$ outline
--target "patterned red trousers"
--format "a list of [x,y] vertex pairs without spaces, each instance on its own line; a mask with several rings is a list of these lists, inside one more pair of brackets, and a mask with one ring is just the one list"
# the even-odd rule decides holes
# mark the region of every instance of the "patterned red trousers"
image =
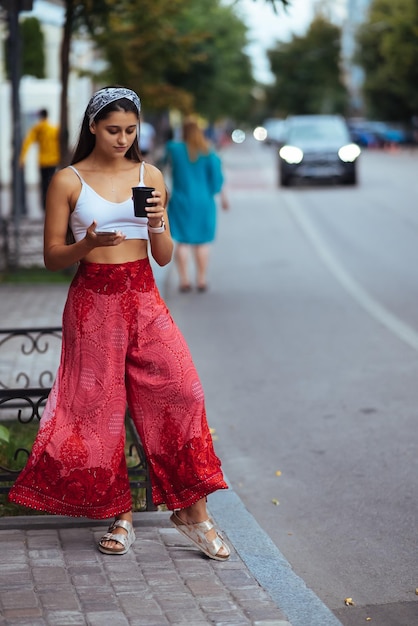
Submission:
[[27,463],[8,495],[10,500],[29,507],[57,514],[103,519],[131,510],[132,504],[125,457],[125,410],[127,404],[143,445],[151,476],[153,500],[156,505],[164,503],[170,509],[187,507],[216,490],[226,488],[219,460],[215,453],[206,418],[203,390],[185,341],[158,292],[148,259],[117,265],[82,263],[70,287],[63,315],[63,336],[60,366],[40,423],[40,428]]

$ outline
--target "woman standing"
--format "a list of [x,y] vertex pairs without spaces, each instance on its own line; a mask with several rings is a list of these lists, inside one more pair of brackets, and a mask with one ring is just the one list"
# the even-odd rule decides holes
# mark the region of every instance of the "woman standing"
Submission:
[[222,189],[224,181],[220,159],[210,146],[203,133],[195,121],[189,120],[183,125],[183,141],[170,141],[167,145],[167,156],[172,172],[172,192],[168,207],[173,239],[177,242],[175,258],[180,280],[180,292],[187,292],[191,290],[191,283],[189,277],[189,253],[192,248],[196,269],[197,291],[204,292],[207,288],[207,272],[209,259],[210,243],[214,241],[216,232],[217,212],[215,196],[221,193],[221,205],[224,210],[229,208],[226,196]]
[[[93,95],[87,107],[72,165],[56,173],[48,189],[44,238],[45,267],[54,271],[78,264],[78,270],[70,286],[63,316],[63,336],[60,366],[44,412],[30,458],[10,492],[10,500],[26,506],[56,514],[97,519],[115,518],[97,547],[103,554],[125,554],[135,539],[132,523],[132,503],[124,451],[125,435],[124,424],[126,403],[141,439],[151,475],[154,504],[165,504],[172,511],[171,522],[209,557],[220,560],[228,558],[230,550],[214,527],[206,512],[206,496],[218,489],[227,488],[207,425],[203,392],[187,346],[158,292],[148,257],[148,245],[156,262],[163,267],[171,260],[173,247],[166,211],[166,190],[161,172],[154,166],[141,161],[137,138],[141,102],[135,92],[121,87],[106,87]],[[146,218],[134,217],[132,190],[138,183],[155,187]],[[73,236],[73,243],[66,242],[69,228]]]

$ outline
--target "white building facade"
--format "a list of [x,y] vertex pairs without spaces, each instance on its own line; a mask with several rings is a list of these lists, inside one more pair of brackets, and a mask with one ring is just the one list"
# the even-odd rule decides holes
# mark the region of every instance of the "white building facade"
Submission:
[[[22,139],[30,127],[38,120],[38,111],[43,108],[47,108],[51,123],[58,125],[60,117],[61,72],[60,61],[62,35],[65,13],[63,5],[59,1],[33,0],[33,11],[20,13],[19,19],[23,20],[28,17],[35,17],[39,20],[44,37],[45,47],[45,79],[39,79],[29,76],[22,76],[20,83],[20,98]],[[84,110],[92,93],[91,79],[79,76],[78,71],[93,68],[95,60],[94,52],[91,43],[75,37],[72,43],[70,63],[71,67],[69,82],[68,113],[69,118],[70,146],[75,142]],[[0,183],[3,188],[10,186],[12,177],[12,137],[11,86],[6,76],[5,59],[3,55],[6,33],[4,24],[0,24],[0,116],[2,127],[0,138]],[[25,168],[25,183],[29,185],[39,183],[39,177],[37,155],[37,146],[33,145],[28,152]]]

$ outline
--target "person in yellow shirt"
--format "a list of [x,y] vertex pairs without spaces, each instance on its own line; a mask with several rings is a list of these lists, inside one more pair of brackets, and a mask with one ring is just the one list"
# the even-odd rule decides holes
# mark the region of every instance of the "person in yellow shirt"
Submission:
[[59,129],[48,121],[48,112],[45,108],[39,111],[39,121],[30,129],[23,142],[20,155],[20,165],[23,167],[28,150],[33,143],[38,143],[38,160],[40,172],[42,207],[45,211],[46,199],[46,195],[49,183],[59,164],[60,160],[59,133]]

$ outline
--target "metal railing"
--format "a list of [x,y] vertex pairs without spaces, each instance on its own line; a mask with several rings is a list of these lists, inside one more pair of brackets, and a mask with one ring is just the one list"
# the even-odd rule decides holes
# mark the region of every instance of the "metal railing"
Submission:
[[[23,426],[35,423],[40,420],[54,379],[54,374],[51,368],[44,368],[42,362],[49,351],[53,351],[52,342],[58,342],[55,346],[55,357],[59,355],[62,336],[62,327],[44,327],[40,328],[22,328],[0,329],[0,370],[0,422],[6,426],[17,421]],[[150,478],[144,450],[134,424],[127,408],[126,413],[126,426],[129,445],[127,450],[128,474],[136,510],[155,510],[152,500]],[[0,461],[0,493],[7,493],[21,470],[3,466]],[[20,446],[17,440],[13,455],[13,461],[17,462],[22,456],[29,457],[29,450],[25,447]],[[23,368],[25,361],[29,364],[25,372]]]

